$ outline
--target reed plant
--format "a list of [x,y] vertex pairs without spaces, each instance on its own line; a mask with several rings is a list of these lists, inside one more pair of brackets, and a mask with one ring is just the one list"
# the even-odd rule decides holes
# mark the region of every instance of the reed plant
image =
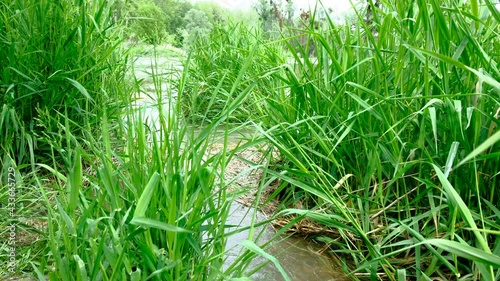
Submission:
[[349,255],[344,267],[355,277],[428,280],[434,278],[461,278],[481,280],[497,280],[500,276],[498,208],[494,205],[500,198],[497,190],[500,164],[498,139],[500,76],[497,59],[499,12],[489,0],[480,6],[477,0],[462,4],[458,1],[382,1],[380,10],[369,1],[374,13],[373,22],[368,26],[361,11],[357,11],[359,20],[355,26],[339,26],[330,21],[325,29],[317,32],[313,25],[304,31],[315,46],[317,57],[309,57],[305,46],[288,44],[295,61],[295,67],[285,66],[286,71],[276,71],[274,75],[285,84],[284,89],[277,89],[267,104],[264,135],[278,148],[284,158],[271,174],[284,181],[278,191],[295,201],[299,200],[306,209],[288,209],[285,213],[306,216],[338,231],[338,237],[317,237],[330,244],[335,252]]
[[117,51],[121,40],[121,29],[117,24],[113,15],[113,4],[103,0],[93,1],[70,0],[56,1],[45,0],[39,1],[1,1],[0,6],[0,60],[2,74],[0,78],[0,125],[1,129],[0,142],[3,151],[10,154],[19,165],[29,163],[46,161],[50,159],[50,143],[62,129],[58,126],[67,117],[73,133],[77,137],[82,137],[84,125],[97,132],[100,127],[99,122],[105,112],[111,120],[115,118],[122,100],[124,80],[125,64]]
[[[252,91],[265,91],[273,82],[271,78],[265,76],[269,69],[284,63],[282,54],[283,50],[280,45],[266,43],[260,28],[250,28],[241,22],[235,22],[229,21],[225,26],[216,26],[207,38],[199,38],[190,54],[191,65],[189,69],[190,73],[190,79],[187,83],[184,95],[180,97],[183,104],[183,114],[198,123],[211,123],[223,114],[228,105],[246,88],[252,83],[256,81],[257,84]],[[252,95],[226,120],[232,123],[243,123],[250,118],[256,119],[263,114],[259,110],[259,104]],[[245,69],[243,77],[237,76]],[[254,81],[253,78],[260,78]]]
[[[331,21],[317,30],[312,16],[311,25],[301,27],[300,36],[307,36],[305,45],[298,44],[294,35],[272,42],[239,24],[214,29],[209,41],[199,41],[188,57],[184,71],[175,82],[179,99],[161,93],[163,80],[153,74],[158,122],[148,124],[132,105],[129,92],[140,92],[139,82],[123,92],[124,67],[114,55],[119,43],[113,36],[112,11],[103,1],[65,1],[18,1],[0,4],[0,43],[7,52],[0,53],[4,75],[0,78],[3,102],[1,119],[2,179],[5,184],[7,167],[15,168],[16,186],[25,190],[18,205],[19,216],[38,218],[42,231],[16,217],[17,225],[38,234],[32,247],[21,247],[19,272],[32,268],[40,280],[150,280],[209,280],[242,278],[253,253],[267,255],[251,241],[243,243],[249,250],[230,267],[223,269],[230,195],[226,192],[225,167],[240,149],[256,144],[271,143],[267,159],[272,160],[272,148],[280,152],[270,167],[260,164],[265,173],[258,195],[277,178],[280,184],[270,198],[279,197],[283,203],[281,214],[295,216],[291,223],[306,217],[336,231],[336,235],[315,235],[343,259],[343,268],[353,279],[426,280],[498,280],[500,276],[500,212],[498,207],[499,157],[500,74],[498,60],[500,14],[492,1],[383,0],[376,6],[369,0],[373,18],[366,22],[363,11],[357,11],[358,22],[353,26],[339,25]],[[228,130],[223,134],[224,146],[220,153],[206,154],[220,125],[251,120],[261,136],[232,151],[227,149]],[[130,105],[121,119],[115,116],[122,111],[121,100]],[[201,124],[201,132],[197,132],[187,124]],[[31,175],[23,174],[27,163],[31,165]],[[317,57],[309,56],[312,44]],[[2,188],[2,203],[8,195]]]
[[[65,132],[51,148],[52,155],[64,149],[63,160],[60,164],[54,156],[52,164],[36,163],[36,170],[30,175],[22,175],[13,158],[8,164],[16,173],[18,191],[24,186],[30,192],[21,196],[34,204],[18,209],[16,217],[8,220],[18,226],[18,233],[28,234],[36,241],[31,245],[18,241],[16,275],[32,271],[38,280],[227,280],[246,276],[248,265],[254,256],[249,251],[233,265],[226,263],[226,242],[229,237],[246,229],[229,230],[230,226],[226,224],[233,195],[227,192],[228,182],[224,174],[226,166],[239,148],[228,149],[228,129],[221,137],[217,129],[240,105],[253,86],[249,86],[227,109],[226,113],[213,123],[201,129],[188,125],[189,121],[180,117],[180,102],[176,101],[170,89],[167,94],[162,91],[167,80],[153,73],[154,99],[145,112],[156,111],[159,119],[148,123],[143,106],[137,107],[136,97],[131,96],[121,118],[111,122],[105,114],[101,121],[100,136],[85,130],[81,139],[72,134],[67,116],[62,126]],[[182,93],[187,76],[187,69],[180,78],[178,92]],[[250,235],[248,243],[251,249],[259,249]],[[27,217],[36,222],[35,226],[25,227]],[[134,89],[141,97],[141,87],[138,81]],[[8,251],[7,244],[2,244],[1,251]],[[6,268],[7,260],[2,260],[2,269]],[[217,151],[213,153],[215,140],[218,144]],[[254,222],[246,228],[254,228]]]
[[[238,261],[238,270],[224,267],[227,238],[231,235],[226,226],[232,195],[228,194],[224,170],[235,152],[228,149],[228,131],[222,136],[224,146],[218,152],[210,154],[215,137],[221,140],[215,128],[225,122],[247,97],[254,84],[249,83],[211,124],[200,130],[188,126],[188,120],[180,118],[180,105],[174,97],[172,87],[163,85],[174,78],[162,78],[156,63],[152,77],[155,93],[148,95],[155,100],[146,111],[157,111],[158,120],[146,123],[143,108],[136,108],[137,100],[145,95],[136,78],[126,82],[127,56],[121,49],[120,26],[114,21],[113,1],[64,1],[13,1],[0,3],[0,58],[2,74],[0,80],[2,106],[0,144],[1,153],[0,212],[0,279],[25,275],[41,280],[218,280],[242,277],[246,274],[243,270],[251,260]],[[189,75],[187,69],[177,79],[176,93],[183,95]],[[10,253],[14,253],[15,263],[10,267]],[[14,234],[15,246],[13,250],[9,237]],[[237,75],[243,78],[246,67]]]

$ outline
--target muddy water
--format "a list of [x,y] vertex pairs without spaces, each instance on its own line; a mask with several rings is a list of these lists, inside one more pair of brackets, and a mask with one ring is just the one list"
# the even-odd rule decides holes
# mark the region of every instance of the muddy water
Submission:
[[[321,247],[301,238],[288,237],[271,242],[270,246],[263,249],[268,253],[276,257],[281,265],[284,269],[291,280],[298,281],[309,281],[348,280],[342,272],[337,262],[327,255],[322,253]],[[231,229],[231,231],[239,227],[243,228],[250,225],[252,220],[253,209],[244,206],[233,201],[227,223],[233,225],[238,225],[238,227]],[[234,262],[243,249],[238,243],[249,238],[249,230],[238,233],[228,238],[227,249],[228,251],[226,263],[229,265]],[[259,281],[266,281],[270,280],[277,281],[285,280],[274,265],[269,262],[266,266],[250,277],[254,280]],[[274,230],[269,226],[256,229],[255,233],[261,233],[258,240],[256,241],[259,246],[270,240],[275,234]],[[260,257],[254,261],[249,270],[266,261],[264,258]],[[257,221],[265,221],[264,215],[257,213]]]
[[[292,281],[313,281],[348,280],[342,272],[338,263],[329,256],[322,254],[322,249],[317,245],[300,238],[288,237],[271,242],[264,250],[268,253],[276,257]],[[153,72],[160,77],[171,76],[173,72],[182,70],[182,63],[177,59],[173,59],[142,57],[135,59],[134,70],[137,79],[142,79],[142,87],[144,91],[135,105],[142,110],[144,122],[152,125],[157,123],[159,116],[158,109],[155,100],[150,97],[155,97],[155,90],[151,76]],[[232,202],[227,224],[236,226],[227,232],[251,226],[254,209],[246,207],[236,202]],[[249,231],[247,230],[228,237],[226,248],[226,268],[236,261],[237,257],[242,253],[243,249],[239,243],[249,238]],[[261,281],[280,281],[284,279],[272,263],[269,263],[251,277],[252,280]],[[260,233],[259,237],[256,242],[259,246],[270,240],[275,236],[274,230],[269,226],[257,228],[255,237]],[[249,270],[266,261],[263,257],[258,257],[253,262]],[[257,221],[265,221],[264,215],[257,213]],[[166,95],[168,85],[164,83],[161,91]],[[169,106],[164,103],[163,108],[167,111]],[[235,135],[235,142],[240,139]],[[172,91],[172,96],[177,96]]]

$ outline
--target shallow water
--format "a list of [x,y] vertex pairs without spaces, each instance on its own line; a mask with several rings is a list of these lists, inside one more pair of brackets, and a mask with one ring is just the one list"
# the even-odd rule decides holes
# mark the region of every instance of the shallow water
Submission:
[[[271,242],[270,246],[264,249],[268,253],[276,257],[283,268],[291,279],[295,281],[317,281],[340,280],[348,280],[342,272],[338,263],[331,257],[322,253],[320,246],[300,238],[292,237],[288,237],[277,241]],[[254,209],[246,207],[233,201],[227,223],[227,224],[238,225],[242,228],[251,224]],[[242,248],[239,244],[242,241],[248,239],[249,232],[248,230],[229,237],[226,249],[228,249],[226,267],[235,261]],[[269,263],[250,278],[257,281],[264,281],[273,280],[278,281],[285,280],[274,265]],[[260,245],[270,240],[275,234],[274,230],[270,226],[255,229],[255,233],[262,231],[262,234],[257,242]],[[251,266],[250,270],[259,264],[267,261],[260,256]],[[261,221],[265,220],[265,216],[257,212],[257,221]]]

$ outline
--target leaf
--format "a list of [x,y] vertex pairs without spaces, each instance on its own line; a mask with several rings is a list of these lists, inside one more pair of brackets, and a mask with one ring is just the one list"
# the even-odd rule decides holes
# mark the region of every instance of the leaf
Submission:
[[453,162],[455,158],[456,154],[458,150],[459,142],[454,141],[450,149],[446,163],[445,168],[444,176],[447,178],[452,169]]
[[87,272],[85,266],[85,262],[81,259],[79,255],[73,255],[73,257],[75,260],[77,264],[77,280],[80,280],[85,281],[89,280]]
[[82,178],[82,173],[81,152],[77,148],[75,157],[75,161],[70,177],[68,187],[68,212],[71,213],[76,209],[78,202],[78,196],[82,186],[83,176]]
[[77,81],[73,79],[65,77],[65,79],[69,81],[77,90],[89,100],[93,102],[95,102],[92,97],[91,97],[86,89]]
[[135,217],[131,220],[131,224],[142,226],[148,228],[153,228],[167,231],[171,232],[175,232],[192,233],[192,231],[179,227],[175,226],[156,220],[148,218],[142,217]]
[[429,107],[428,109],[429,111],[432,127],[435,143],[435,149],[437,155],[438,153],[437,134],[437,124],[435,107]]
[[456,168],[462,165],[478,155],[493,145],[500,140],[500,130],[499,130],[480,145],[461,161],[457,164]]
[[291,281],[291,280],[285,271],[282,267],[277,259],[273,256],[267,253],[252,241],[248,240],[244,240],[239,244],[241,245],[253,252],[258,254],[263,257],[271,261],[282,275],[285,280],[286,281]]
[[[479,1],[477,0],[470,0],[472,13],[474,17],[479,18]],[[475,26],[476,30],[479,28],[479,23],[478,21],[474,21]]]
[[476,225],[471,212],[465,203],[457,192],[438,167],[434,164],[432,164],[437,175],[442,185],[444,190],[448,196],[449,200],[458,208],[467,224],[471,227],[474,234],[481,248],[486,252],[491,253],[487,243],[484,238],[478,230],[477,225]]
[[141,195],[138,201],[133,217],[144,217],[147,209],[149,205],[154,190],[158,184],[160,177],[160,175],[156,172],[155,171],[152,177],[151,177]]
[[454,254],[461,257],[472,260],[476,262],[492,266],[496,268],[500,268],[500,257],[496,255],[489,253],[471,246],[467,244],[457,242],[443,239],[430,239],[423,241],[419,244],[429,244]]

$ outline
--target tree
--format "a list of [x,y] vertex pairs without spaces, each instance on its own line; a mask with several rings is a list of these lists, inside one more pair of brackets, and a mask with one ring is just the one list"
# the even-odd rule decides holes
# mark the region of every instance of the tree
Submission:
[[222,7],[216,2],[201,2],[194,4],[194,8],[204,12],[208,17],[210,22],[213,25],[217,25],[222,24],[226,21],[225,15],[229,15],[229,11],[228,11]]
[[181,46],[183,41],[183,36],[179,33],[185,25],[184,19],[186,14],[193,6],[189,1],[183,0],[154,0],[157,6],[162,10],[165,15],[166,19],[165,26],[167,33],[175,35],[174,45]]
[[154,2],[150,1],[142,1],[137,3],[136,2],[137,7],[133,19],[131,23],[131,29],[135,36],[144,41],[151,44],[160,44],[166,41],[168,35],[165,27],[167,18],[165,14]]
[[210,23],[209,18],[204,12],[194,8],[193,8],[187,12],[184,18],[185,26],[178,31],[183,37],[183,47],[188,50],[194,44],[196,40],[208,36],[212,29],[213,25]]
[[285,2],[282,0],[259,0],[255,6],[254,4],[254,10],[258,13],[264,32],[268,33],[271,37],[276,36],[272,33],[276,33],[280,30],[283,29],[285,24],[291,25],[294,12],[293,0],[285,0]]

